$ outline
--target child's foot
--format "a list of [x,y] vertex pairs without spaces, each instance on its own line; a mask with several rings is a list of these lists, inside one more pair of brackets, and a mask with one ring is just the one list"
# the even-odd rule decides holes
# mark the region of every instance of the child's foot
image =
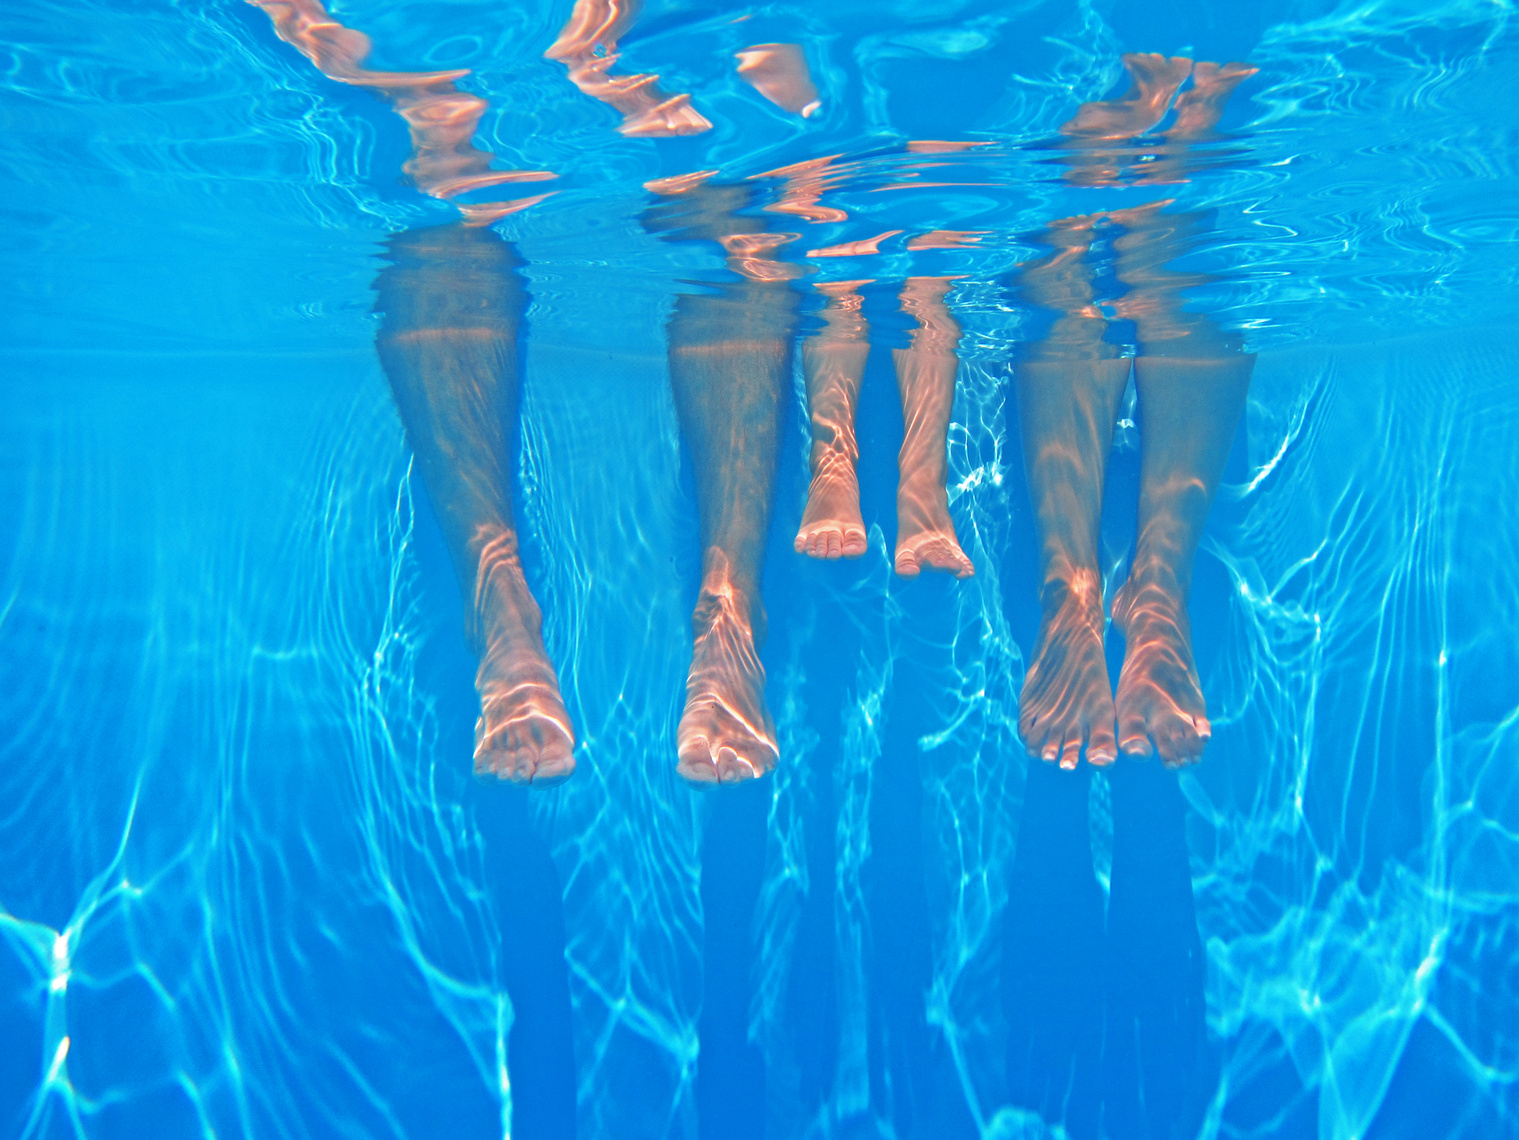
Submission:
[[867,543],[859,502],[858,482],[854,466],[845,456],[831,456],[819,464],[812,477],[803,518],[794,543],[796,551],[819,559],[857,558],[865,552]]
[[1137,756],[1159,755],[1167,766],[1178,767],[1198,761],[1211,734],[1190,645],[1190,626],[1179,591],[1151,583],[1138,583],[1131,577],[1116,597],[1113,610],[1114,623],[1124,632],[1127,645],[1116,699],[1120,746],[1126,754]]
[[567,778],[574,772],[574,736],[553,669],[541,639],[541,616],[523,577],[514,536],[504,536],[487,545],[479,561],[476,612],[476,637],[481,659],[476,681],[482,711],[476,726],[475,767],[477,774],[488,774],[517,783],[552,784]]
[[677,731],[678,774],[695,783],[730,783],[762,776],[774,767],[778,758],[774,724],[764,701],[765,673],[756,651],[751,604],[730,582],[724,566],[708,572],[693,617],[694,634],[693,658],[687,684],[687,702]]
[[1118,753],[1115,738],[1115,708],[1105,662],[1103,645],[1104,619],[1100,582],[1095,574],[1086,574],[1071,584],[1053,583],[1044,590],[1044,616],[1033,661],[1027,673],[1020,699],[1019,729],[1028,754],[1073,770],[1084,748],[1089,763],[1100,766],[1112,763]]

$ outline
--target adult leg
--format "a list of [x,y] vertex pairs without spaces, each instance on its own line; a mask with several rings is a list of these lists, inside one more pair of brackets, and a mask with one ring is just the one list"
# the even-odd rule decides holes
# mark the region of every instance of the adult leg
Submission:
[[917,577],[924,568],[943,569],[962,579],[973,575],[973,566],[961,549],[948,511],[946,438],[953,402],[958,362],[960,327],[943,302],[953,278],[916,277],[908,279],[900,295],[903,310],[918,320],[909,348],[892,350],[904,417],[904,438],[899,455],[898,532],[895,556],[895,572],[905,577]]
[[1189,250],[1204,228],[1198,214],[1162,214],[1158,204],[1112,216],[1130,231],[1115,241],[1118,275],[1131,287],[1121,308],[1137,322],[1141,347],[1136,369],[1142,448],[1138,533],[1131,575],[1114,600],[1113,618],[1126,637],[1126,653],[1117,696],[1120,746],[1127,754],[1157,754],[1171,767],[1197,761],[1211,732],[1191,649],[1187,603],[1195,554],[1245,401],[1255,357],[1243,352],[1239,336],[1221,330],[1209,317],[1182,309],[1181,292],[1204,278],[1167,269],[1165,265]]
[[1105,618],[1098,550],[1101,502],[1117,402],[1127,381],[1129,361],[1103,339],[1107,323],[1095,304],[1090,268],[1083,262],[1094,236],[1095,217],[1082,217],[1054,223],[1043,238],[1054,251],[1023,271],[1024,292],[1035,305],[1059,313],[1048,337],[1030,349],[1018,366],[1017,392],[1026,470],[1040,541],[1042,627],[1020,698],[1020,731],[1029,754],[1074,769],[1084,748],[1091,763],[1106,764],[1116,757],[1114,705],[1103,650]]
[[760,596],[760,574],[773,491],[782,397],[790,375],[790,348],[796,296],[784,281],[748,281],[726,286],[719,296],[680,296],[670,326],[670,370],[681,427],[695,471],[703,552],[702,583],[693,618],[694,646],[685,708],[678,730],[679,773],[696,782],[729,782],[761,776],[773,767],[778,756],[774,725],[764,699],[765,674],[757,653],[766,626]]
[[860,281],[818,283],[817,289],[829,299],[822,313],[824,328],[805,340],[802,347],[807,386],[812,442],[810,456],[811,480],[802,522],[795,540],[795,549],[814,558],[860,557],[866,549],[866,535],[861,514],[856,466],[858,456],[855,417],[868,351],[868,327],[861,312]]
[[384,321],[377,344],[424,484],[435,507],[465,596],[467,637],[480,662],[476,681],[481,703],[475,750],[476,769],[516,781],[542,783],[564,779],[574,771],[573,733],[541,635],[541,614],[524,578],[510,502],[507,427],[517,409],[517,338],[525,297],[510,246],[489,230],[453,225],[406,232],[391,241],[392,264],[377,281]]

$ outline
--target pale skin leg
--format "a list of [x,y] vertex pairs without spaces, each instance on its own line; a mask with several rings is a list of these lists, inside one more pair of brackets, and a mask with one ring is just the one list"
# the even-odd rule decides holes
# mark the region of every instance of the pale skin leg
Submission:
[[1120,311],[1136,320],[1142,351],[1135,364],[1142,442],[1138,535],[1133,566],[1113,605],[1113,621],[1125,633],[1126,653],[1117,693],[1118,740],[1125,754],[1158,755],[1170,767],[1198,761],[1211,733],[1191,648],[1187,607],[1195,555],[1245,401],[1255,357],[1243,352],[1237,336],[1220,330],[1209,318],[1182,309],[1180,292],[1200,278],[1166,269],[1165,264],[1187,252],[1202,227],[1199,215],[1165,215],[1153,206],[1111,215],[1130,231],[1115,241],[1118,275],[1131,289]]
[[866,551],[866,534],[860,509],[857,473],[858,446],[855,433],[855,417],[868,351],[868,327],[861,312],[860,281],[820,283],[816,288],[829,299],[822,313],[824,328],[804,341],[802,348],[807,387],[812,441],[810,456],[811,480],[804,514],[794,545],[798,552],[820,559],[857,558]]
[[1108,324],[1094,304],[1091,269],[1083,262],[1093,237],[1094,218],[1076,218],[1054,223],[1043,239],[1055,251],[1026,268],[1023,277],[1024,293],[1037,306],[1060,313],[1048,337],[1034,347],[1018,368],[1017,391],[1027,477],[1039,535],[1041,576],[1041,629],[1021,695],[1019,727],[1028,754],[1073,770],[1084,750],[1090,764],[1109,764],[1116,756],[1115,709],[1103,651],[1105,620],[1098,547],[1102,494],[1117,404],[1128,378],[1129,361],[1102,339]]
[[522,783],[547,784],[567,778],[574,771],[573,732],[541,634],[541,614],[524,578],[510,501],[507,426],[517,413],[517,337],[524,296],[510,247],[490,231],[455,225],[405,233],[392,240],[393,265],[382,272],[377,284],[384,321],[377,343],[424,484],[434,505],[465,596],[467,637],[480,662],[476,682],[481,704],[475,747],[475,771]]
[[899,297],[904,311],[918,320],[919,326],[913,333],[909,348],[892,350],[904,418],[904,437],[899,456],[899,482],[897,498],[898,532],[895,556],[895,571],[903,577],[916,577],[925,569],[945,570],[960,579],[972,576],[975,569],[960,547],[948,509],[946,439],[954,397],[960,329],[943,300],[954,278],[909,277]]
[[670,371],[681,425],[695,471],[703,557],[703,579],[693,617],[694,646],[685,707],[677,732],[679,774],[696,783],[734,782],[762,776],[775,766],[778,754],[774,724],[764,699],[765,674],[757,652],[766,627],[759,582],[774,481],[782,397],[789,377],[793,294],[785,283],[747,282],[726,287],[722,296],[681,296],[670,326]]

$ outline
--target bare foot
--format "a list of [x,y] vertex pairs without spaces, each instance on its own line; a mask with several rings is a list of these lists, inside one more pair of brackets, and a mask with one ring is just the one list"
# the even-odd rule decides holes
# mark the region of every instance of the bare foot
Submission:
[[1193,137],[1211,130],[1221,117],[1227,100],[1238,85],[1258,72],[1258,68],[1242,63],[1233,62],[1222,65],[1205,61],[1197,62],[1192,73],[1193,87],[1175,100],[1176,119],[1169,133],[1171,137]]
[[860,509],[856,462],[859,450],[855,433],[855,410],[869,348],[868,327],[862,315],[862,299],[857,289],[869,281],[820,282],[815,288],[828,299],[822,314],[824,328],[803,343],[802,354],[807,381],[812,443],[809,458],[812,476],[802,522],[794,544],[796,550],[817,559],[857,558],[866,550],[866,536]]
[[1157,53],[1128,53],[1121,58],[1133,81],[1130,90],[1119,99],[1089,102],[1081,105],[1075,116],[1059,128],[1063,134],[1102,139],[1128,138],[1140,134],[1154,126],[1165,114],[1175,93],[1192,69],[1192,61],[1184,57],[1168,58]]
[[908,277],[900,296],[903,312],[919,321],[907,349],[893,349],[905,429],[898,460],[896,572],[902,577],[915,578],[926,568],[946,571],[961,579],[974,575],[974,568],[959,545],[948,507],[946,441],[959,363],[956,350],[962,330],[943,300],[956,277]]
[[843,456],[831,455],[813,474],[802,521],[794,543],[796,551],[819,559],[857,558],[865,552],[867,543],[859,502],[858,482],[853,464]]
[[1115,708],[1106,668],[1103,644],[1104,620],[1100,581],[1095,573],[1079,574],[1073,583],[1050,583],[1043,591],[1044,614],[1033,662],[1027,673],[1020,699],[1019,730],[1028,753],[1068,770],[1075,768],[1084,747],[1089,764],[1102,766],[1112,763],[1118,753],[1115,738]]
[[482,711],[476,727],[475,771],[519,783],[545,785],[560,782],[574,773],[574,736],[553,669],[541,639],[541,614],[525,583],[513,535],[504,535],[485,545],[477,577],[475,636],[481,659],[476,681]]
[[756,651],[749,601],[729,583],[725,566],[708,572],[692,619],[695,635],[692,664],[687,683],[687,702],[677,731],[678,774],[695,783],[731,783],[762,776],[773,768],[778,758],[774,724],[764,701],[765,673]]
[[1127,645],[1117,696],[1120,747],[1126,754],[1143,757],[1157,752],[1168,767],[1178,767],[1198,761],[1211,734],[1190,644],[1190,625],[1178,591],[1150,583],[1137,583],[1132,577],[1119,592],[1113,608],[1114,621],[1124,633]]
[[915,578],[925,569],[943,570],[962,580],[974,575],[973,565],[960,546],[947,506],[947,494],[941,482],[925,483],[909,474],[899,487],[897,503],[898,533],[895,554],[895,571],[902,577]]
[[952,527],[946,532],[923,532],[911,537],[899,536],[895,554],[895,573],[904,578],[917,578],[924,569],[941,570],[951,573],[959,580],[974,576],[974,567],[959,545]]

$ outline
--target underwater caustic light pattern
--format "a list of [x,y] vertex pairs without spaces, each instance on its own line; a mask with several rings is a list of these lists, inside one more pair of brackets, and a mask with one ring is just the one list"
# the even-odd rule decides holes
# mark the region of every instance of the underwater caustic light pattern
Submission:
[[1519,569],[1519,337],[1519,29],[1501,1],[791,3],[188,0],[172,5],[42,0],[0,12],[0,259],[9,288],[0,326],[0,1136],[1055,1140],[1478,1140],[1519,1135]]

